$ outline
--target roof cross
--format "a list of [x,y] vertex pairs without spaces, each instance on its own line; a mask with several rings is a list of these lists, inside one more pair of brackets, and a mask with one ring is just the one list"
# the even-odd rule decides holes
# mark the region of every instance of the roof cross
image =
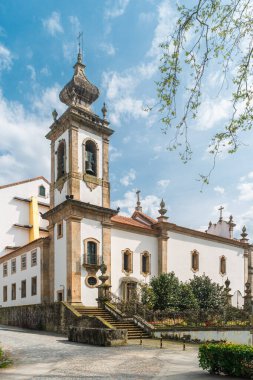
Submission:
[[220,216],[219,221],[221,222],[223,218],[222,213],[224,209],[223,205],[222,207],[221,205],[219,209],[218,209],[220,212]]
[[140,190],[137,190],[136,192],[137,198],[137,202],[135,210],[138,211],[142,211],[142,209],[140,199]]

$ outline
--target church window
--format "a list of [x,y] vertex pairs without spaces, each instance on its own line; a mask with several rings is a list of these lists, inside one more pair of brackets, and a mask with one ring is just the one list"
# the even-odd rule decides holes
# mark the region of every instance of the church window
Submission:
[[37,250],[33,251],[31,253],[31,266],[36,266],[37,264]]
[[4,286],[3,289],[3,302],[7,302],[7,286]]
[[59,179],[65,175],[66,170],[65,165],[66,155],[65,140],[62,140],[59,144],[57,152],[57,179]]
[[26,254],[25,254],[21,256],[21,270],[25,270],[26,268]]
[[226,260],[225,256],[222,256],[220,259],[220,274],[225,275],[226,273]]
[[8,264],[6,261],[3,265],[3,277],[6,277],[8,274]]
[[61,222],[60,221],[57,225],[57,237],[58,239],[63,237],[63,223]]
[[87,263],[91,265],[96,265],[97,263],[97,245],[96,243],[92,241],[88,241],[87,244]]
[[127,249],[122,252],[123,256],[122,257],[122,271],[128,274],[132,272],[132,256],[133,252],[128,249]]
[[44,197],[46,196],[46,190],[44,186],[42,185],[40,185],[39,188],[39,196]]
[[35,276],[36,277],[32,277],[31,282],[31,294],[32,296],[37,295],[37,277]]
[[199,269],[199,254],[195,249],[191,254],[191,268],[193,272],[197,272]]
[[16,283],[13,283],[11,287],[11,298],[12,300],[16,300]]
[[97,149],[96,144],[92,141],[88,140],[85,144],[85,172],[90,175],[97,176]]
[[149,274],[150,274],[150,254],[146,251],[142,253],[141,254],[141,274],[145,276]]
[[21,281],[21,298],[26,298],[26,280],[22,280],[24,281]]
[[14,274],[16,273],[16,259],[15,258],[11,260],[11,273]]

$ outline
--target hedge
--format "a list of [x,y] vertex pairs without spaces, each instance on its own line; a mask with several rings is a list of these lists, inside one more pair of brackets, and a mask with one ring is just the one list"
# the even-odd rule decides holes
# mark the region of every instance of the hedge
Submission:
[[208,371],[213,374],[222,374],[239,377],[243,377],[253,379],[253,347],[247,345],[243,345],[226,343],[210,343],[208,344],[204,344],[199,347],[199,366],[203,369]]
[[12,360],[9,358],[8,357],[3,351],[0,347],[0,368],[4,368],[11,364],[12,364]]

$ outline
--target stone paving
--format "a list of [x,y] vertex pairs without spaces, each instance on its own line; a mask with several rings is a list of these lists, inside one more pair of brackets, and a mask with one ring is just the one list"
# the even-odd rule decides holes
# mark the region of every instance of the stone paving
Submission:
[[[68,342],[66,338],[58,335],[6,326],[0,326],[0,345],[9,351],[14,361],[14,365],[7,369],[0,369],[0,380],[47,379],[72,379],[76,380],[81,379],[124,379],[149,380],[153,379],[188,380],[205,380],[222,379],[218,376],[212,376],[198,368],[197,346],[186,345],[186,351],[182,351],[182,343],[164,342],[164,348],[160,349],[158,340],[143,340],[143,346],[140,346],[138,341],[130,341],[129,345],[121,347],[98,347]],[[231,379],[226,376],[226,380]]]

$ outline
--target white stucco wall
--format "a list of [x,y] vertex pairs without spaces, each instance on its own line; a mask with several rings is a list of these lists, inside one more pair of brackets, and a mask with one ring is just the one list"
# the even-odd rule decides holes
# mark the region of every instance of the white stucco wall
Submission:
[[[3,277],[3,263],[0,264],[0,305],[4,307],[9,306],[36,304],[41,302],[41,289],[40,258],[41,252],[39,247],[37,247],[37,266],[31,266],[31,252],[35,250],[29,251],[24,253],[27,257],[27,266],[25,270],[21,270],[21,257],[23,254],[16,257],[16,273],[11,274],[11,259],[4,261],[8,263],[8,276]],[[37,276],[37,295],[31,296],[31,278]],[[21,281],[26,279],[26,297],[21,299]],[[16,300],[11,301],[11,285],[16,283]],[[3,302],[3,287],[7,284],[7,302]]]
[[[112,292],[120,296],[121,296],[121,291],[120,286],[122,277],[126,277],[125,273],[122,272],[122,251],[128,248],[133,252],[133,273],[130,274],[130,276],[135,278],[144,283],[149,282],[151,277],[157,276],[158,270],[158,258],[157,254],[158,248],[157,238],[152,236],[142,235],[138,233],[134,233],[112,228],[111,249],[111,270]],[[144,251],[148,251],[151,255],[151,275],[147,276],[143,276],[141,273],[141,253]]]
[[[29,224],[29,203],[14,199],[14,197],[18,197],[28,199],[32,197],[37,197],[38,201],[49,204],[49,186],[47,182],[42,179],[40,179],[33,181],[7,187],[0,189],[0,208],[2,217],[0,219],[0,257],[7,253],[5,250],[5,246],[23,246],[29,242],[29,230],[13,227],[15,223],[27,225]],[[42,185],[46,188],[46,197],[39,197],[39,186]],[[48,223],[40,220],[41,226],[46,227]]]
[[[244,253],[242,248],[230,245],[226,245],[215,241],[210,241],[173,232],[169,232],[168,249],[168,259],[167,268],[168,272],[174,271],[180,280],[186,281],[193,277],[194,273],[191,269],[191,252],[196,249],[199,253],[199,271],[194,274],[201,275],[204,273],[214,281],[222,285],[223,285],[228,276],[230,282],[231,294],[238,290],[244,293]],[[223,276],[219,273],[220,269],[220,257],[224,255],[226,258],[226,267],[227,273]]]
[[[97,174],[98,178],[102,178],[102,138],[83,130],[79,130],[78,137],[78,169],[80,173],[84,173],[84,168],[83,147],[83,143],[87,138],[93,141],[97,144],[98,148],[97,155],[98,153],[98,172]],[[86,185],[83,181],[80,181],[80,200],[84,202],[102,206],[102,187],[100,186],[96,187],[92,192]]]
[[[92,238],[97,240],[100,242],[100,246],[98,254],[101,258],[102,252],[102,227],[100,222],[84,218],[81,223],[81,245],[80,249],[81,255],[80,259],[82,264],[83,260],[84,250],[84,245],[83,241],[88,238]],[[98,297],[98,288],[92,288],[88,287],[85,283],[85,279],[88,273],[86,269],[81,265],[81,297],[82,303],[86,306],[97,306],[96,298]],[[101,273],[99,270],[96,274],[97,278]]]
[[63,233],[61,238],[57,238],[57,225],[54,226],[54,259],[55,275],[54,296],[55,302],[57,299],[57,291],[64,291],[64,300],[66,300],[67,293],[67,252],[66,229],[66,222],[67,221],[63,220]]

